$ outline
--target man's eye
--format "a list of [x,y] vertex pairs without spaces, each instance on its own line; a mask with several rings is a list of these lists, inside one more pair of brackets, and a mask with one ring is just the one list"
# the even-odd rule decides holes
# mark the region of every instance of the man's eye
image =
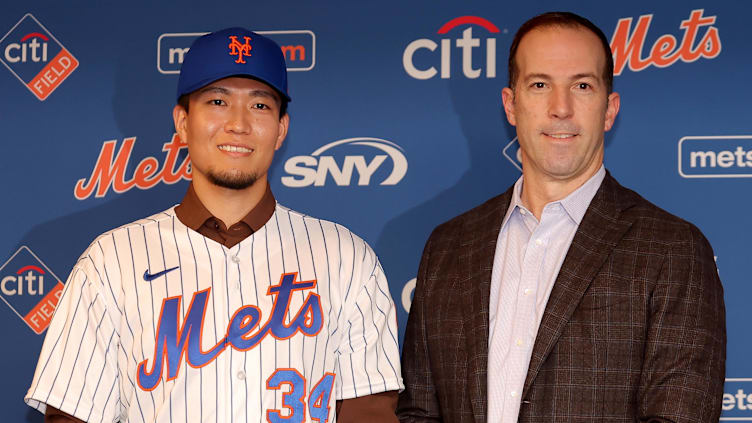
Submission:
[[531,85],[535,88],[536,88],[540,89],[545,88],[545,83],[541,82],[535,82]]
[[253,108],[258,109],[264,110],[269,109],[269,106],[263,103],[257,103],[253,105]]
[[226,103],[222,100],[218,99],[213,99],[208,102],[212,105],[219,106],[225,105],[224,104]]
[[586,83],[579,83],[577,86],[579,89],[586,90],[590,88],[591,87],[590,84]]

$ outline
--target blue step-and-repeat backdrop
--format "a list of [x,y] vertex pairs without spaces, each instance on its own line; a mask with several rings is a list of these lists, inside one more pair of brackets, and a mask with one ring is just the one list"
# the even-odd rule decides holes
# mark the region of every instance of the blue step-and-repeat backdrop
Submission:
[[752,82],[751,4],[729,0],[672,2],[528,1],[238,2],[189,2],[4,2],[0,16],[0,196],[0,295],[1,421],[42,422],[42,416],[21,401],[30,383],[48,322],[72,264],[93,238],[104,231],[179,203],[191,178],[186,149],[174,135],[171,115],[180,63],[192,40],[202,33],[229,26],[243,26],[266,34],[281,44],[289,65],[291,130],[287,140],[275,158],[269,181],[279,202],[304,213],[342,223],[367,240],[380,256],[396,303],[402,337],[423,245],[434,226],[508,188],[520,175],[515,132],[503,115],[500,92],[507,82],[506,66],[509,44],[518,26],[532,15],[554,9],[567,9],[588,17],[602,28],[612,42],[616,67],[615,88],[623,98],[620,115],[606,138],[606,166],[619,181],[667,210],[698,225],[712,243],[725,290],[728,333],[727,383],[723,403],[723,419],[752,420],[752,344],[748,327],[752,317],[750,214],[752,207]]

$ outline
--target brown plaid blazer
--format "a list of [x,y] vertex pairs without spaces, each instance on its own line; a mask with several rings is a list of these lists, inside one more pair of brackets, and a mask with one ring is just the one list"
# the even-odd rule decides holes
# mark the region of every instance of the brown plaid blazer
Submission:
[[[718,422],[724,382],[726,337],[723,294],[711,247],[698,228],[654,206],[634,192],[622,187],[608,173],[580,224],[556,280],[539,327],[523,391],[519,422],[647,421]],[[405,391],[400,395],[398,414],[402,422],[425,422],[480,423],[486,421],[489,302],[491,272],[498,232],[511,198],[511,190],[436,228],[425,246],[405,337],[402,360]]]

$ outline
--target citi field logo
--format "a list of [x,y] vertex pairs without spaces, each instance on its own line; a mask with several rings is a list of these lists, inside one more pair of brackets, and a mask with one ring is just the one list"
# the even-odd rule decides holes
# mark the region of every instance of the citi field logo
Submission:
[[0,268],[0,297],[20,319],[24,321],[36,334],[42,334],[48,326],[63,290],[63,285],[59,278],[26,246],[21,246]]
[[337,186],[349,186],[353,184],[360,186],[366,186],[375,183],[382,185],[395,185],[401,181],[407,172],[408,163],[401,147],[390,141],[377,138],[360,137],[339,140],[327,144],[319,148],[309,155],[291,157],[285,162],[284,170],[288,175],[281,178],[282,183],[287,187],[296,188],[311,186],[324,186],[330,177]]
[[0,60],[22,84],[26,86],[39,100],[43,101],[78,67],[79,63],[73,55],[31,14],[26,14],[0,41]]
[[[498,34],[500,31],[498,27],[486,19],[475,16],[463,16],[452,19],[440,27],[436,34],[448,36],[439,40],[439,44],[430,38],[423,38],[412,41],[408,44],[403,53],[403,66],[407,74],[413,78],[423,80],[434,78],[438,73],[441,79],[449,79],[452,75],[452,68],[453,54],[461,57],[462,73],[466,78],[473,79],[479,78],[482,74],[487,78],[496,78],[496,38],[488,36],[482,44],[482,39],[474,37],[473,30],[478,29],[480,33]],[[449,33],[456,29],[464,27],[459,38],[449,38]],[[474,62],[474,52],[476,48],[485,54],[484,58],[476,57]],[[438,56],[435,52],[439,49]]]
[[725,378],[724,392],[722,402],[722,413],[720,419],[722,421],[752,421],[752,378]]
[[689,136],[681,138],[678,143],[678,173],[685,178],[747,178],[752,177],[752,136],[746,135],[744,136]]
[[145,157],[136,166],[131,176],[127,175],[128,164],[136,141],[136,137],[125,138],[119,149],[117,149],[117,140],[105,141],[92,171],[89,177],[80,179],[76,183],[74,189],[74,197],[79,200],[84,200],[94,194],[96,198],[104,197],[111,188],[117,193],[123,193],[133,188],[138,188],[144,190],[152,188],[159,183],[174,184],[181,180],[191,180],[190,165],[190,158],[187,154],[181,161],[180,154],[183,149],[187,149],[187,144],[181,142],[177,134],[174,134],[170,142],[164,143],[162,151],[167,153],[162,164],[157,157]]
[[[631,71],[637,72],[652,66],[663,68],[671,65],[680,60],[688,63],[696,61],[701,58],[712,59],[718,57],[721,51],[721,42],[718,29],[712,25],[716,22],[716,16],[703,16],[704,9],[696,9],[691,11],[689,18],[682,21],[679,26],[684,32],[680,43],[672,33],[659,36],[650,49],[646,58],[643,54],[649,28],[653,18],[653,14],[641,15],[632,31],[631,27],[633,18],[623,18],[619,20],[611,40],[611,46],[614,57],[614,75],[620,75],[627,65]],[[701,30],[705,31],[700,35]]]
[[520,171],[522,171],[521,153],[520,146],[518,141],[518,137],[515,137],[506,145],[502,151],[503,156],[514,166]]
[[[276,31],[256,31],[257,33],[268,37],[276,42],[280,46],[285,58],[288,71],[309,71],[315,67],[316,59],[316,36],[314,32],[309,30],[280,30]],[[196,33],[164,33],[159,36],[157,42],[157,70],[163,74],[179,74],[181,64],[193,41],[208,32],[200,32]],[[228,40],[228,46],[232,54],[237,56],[238,63],[244,63],[244,58],[250,55],[252,47],[252,40]]]

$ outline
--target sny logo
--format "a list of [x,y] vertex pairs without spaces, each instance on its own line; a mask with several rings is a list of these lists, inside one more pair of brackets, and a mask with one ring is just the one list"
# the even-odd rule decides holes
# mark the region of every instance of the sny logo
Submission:
[[688,136],[680,139],[678,143],[678,173],[685,178],[745,178],[752,177],[752,136]]
[[0,40],[1,62],[40,100],[45,100],[78,66],[78,62],[66,48],[31,14],[27,14]]
[[26,246],[21,246],[0,268],[0,298],[37,334],[43,333],[48,326],[63,290],[63,284],[51,270]]
[[[282,30],[278,31],[255,31],[272,39],[280,46],[286,61],[288,71],[308,71],[314,68],[316,59],[316,37],[313,31],[306,30]],[[159,36],[157,42],[157,70],[163,74],[179,74],[181,64],[193,41],[206,33],[166,33]],[[246,39],[244,44],[233,36],[229,45],[231,55],[238,55],[236,63],[245,63],[242,56],[251,56],[251,50],[250,39]]]
[[251,55],[252,46],[250,44],[251,37],[244,36],[245,44],[241,44],[237,39],[237,36],[229,36],[231,41],[228,46],[230,49],[230,55],[232,56],[237,55],[238,57],[235,61],[235,63],[247,63],[243,58],[244,55],[250,57]]
[[[469,25],[462,33],[462,37],[455,40],[456,47],[461,49],[463,74],[466,78],[473,79],[477,78],[481,75],[482,69],[473,67],[473,49],[481,46],[481,39],[473,37],[473,25],[477,25],[492,34],[500,33],[499,28],[489,21],[483,18],[475,16],[463,16],[452,19],[445,24],[436,32],[441,35],[446,34],[458,26]],[[403,67],[407,74],[413,78],[423,80],[433,78],[438,72],[435,66],[436,60],[434,56],[425,54],[415,55],[420,50],[436,51],[438,44],[430,39],[422,38],[413,41],[408,44],[403,53]],[[451,76],[452,39],[445,38],[440,40],[441,45],[440,52],[440,77],[448,80]],[[496,38],[488,37],[485,44],[485,78],[496,78]]]
[[[384,139],[360,137],[339,140],[327,144],[317,149],[309,156],[295,156],[290,158],[285,162],[284,169],[288,175],[281,178],[282,183],[286,186],[292,188],[313,186],[324,186],[329,174],[338,186],[347,186],[351,184],[354,171],[358,173],[357,185],[366,186],[371,183],[371,179],[388,157],[392,161],[392,170],[380,183],[380,185],[395,185],[402,180],[407,171],[408,163],[401,147],[393,142]],[[368,161],[365,155],[361,154],[344,155],[344,159],[341,167],[337,162],[334,156],[321,154],[335,147],[352,150],[355,145],[358,152],[362,152],[362,146],[373,148],[387,154],[377,154]]]

